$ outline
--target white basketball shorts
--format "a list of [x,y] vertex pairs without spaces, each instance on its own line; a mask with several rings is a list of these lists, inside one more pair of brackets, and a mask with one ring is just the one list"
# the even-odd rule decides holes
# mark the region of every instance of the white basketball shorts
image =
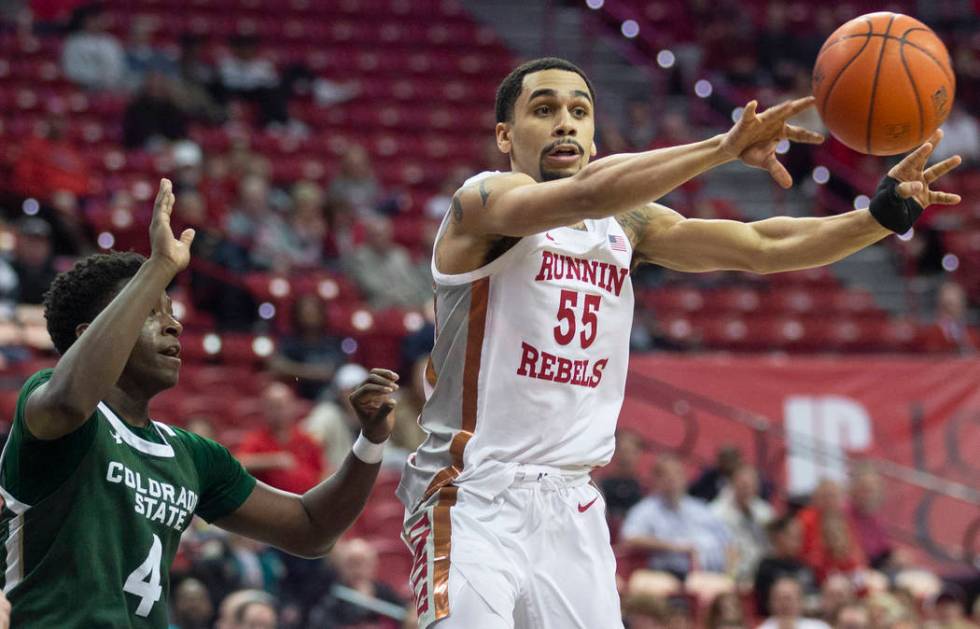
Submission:
[[615,562],[605,518],[605,501],[586,473],[570,474],[554,467],[521,466],[512,485],[491,500],[479,497],[462,486],[444,486],[416,511],[406,516],[403,538],[415,556],[411,579],[421,629],[623,629],[615,575]]

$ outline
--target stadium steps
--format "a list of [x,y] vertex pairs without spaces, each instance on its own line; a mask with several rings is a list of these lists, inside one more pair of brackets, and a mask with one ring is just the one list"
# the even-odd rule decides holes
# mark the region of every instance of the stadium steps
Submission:
[[873,295],[878,306],[893,316],[905,316],[910,312],[907,296],[907,290],[904,279],[897,273],[891,251],[886,246],[876,245],[860,251],[832,265],[830,269],[843,285],[853,288],[865,289]]
[[614,48],[607,39],[586,31],[583,24],[583,11],[577,7],[564,7],[553,4],[550,10],[542,3],[529,3],[524,0],[463,0],[462,4],[475,19],[496,29],[499,37],[510,49],[523,58],[533,58],[546,55],[560,56],[581,64],[596,86],[606,111],[619,112],[628,98],[651,93],[651,77],[648,69],[631,63]]

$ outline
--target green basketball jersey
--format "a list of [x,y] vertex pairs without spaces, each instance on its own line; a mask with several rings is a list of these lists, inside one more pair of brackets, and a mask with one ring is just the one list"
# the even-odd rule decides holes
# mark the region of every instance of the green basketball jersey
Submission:
[[223,446],[188,432],[156,422],[142,428],[128,425],[103,402],[81,428],[57,440],[43,441],[31,436],[23,416],[28,396],[51,377],[51,370],[44,370],[31,377],[21,390],[9,439],[0,458],[0,493],[5,501],[0,517],[0,583],[13,606],[12,627],[23,628],[167,628],[169,573],[181,534],[196,513],[210,522],[236,510],[254,489],[255,481]]

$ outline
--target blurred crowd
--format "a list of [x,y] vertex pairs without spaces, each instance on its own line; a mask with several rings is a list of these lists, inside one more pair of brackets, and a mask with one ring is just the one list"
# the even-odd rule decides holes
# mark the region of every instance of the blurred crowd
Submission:
[[869,464],[855,464],[846,486],[824,479],[810,495],[777,500],[771,484],[732,445],[719,448],[716,461],[688,480],[685,462],[666,452],[655,459],[648,482],[639,460],[646,447],[639,435],[623,431],[618,435],[616,457],[601,481],[619,564],[625,618],[630,629],[703,627],[729,629],[754,627],[775,628],[896,629],[918,627],[977,627],[980,617],[977,575],[945,581],[925,568],[915,549],[895,543],[879,510],[886,498],[882,476]]

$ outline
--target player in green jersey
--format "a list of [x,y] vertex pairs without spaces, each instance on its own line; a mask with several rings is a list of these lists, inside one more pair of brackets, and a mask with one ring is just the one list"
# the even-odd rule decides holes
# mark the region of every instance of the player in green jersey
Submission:
[[181,325],[175,318],[165,288],[189,263],[193,229],[175,237],[169,223],[175,199],[169,181],[162,179],[150,227],[152,253],[148,259],[129,253],[100,254],[84,259],[54,281],[44,303],[48,329],[61,358],[55,367],[33,375],[21,390],[9,439],[0,458],[0,491],[4,504],[0,519],[0,585],[12,604],[11,625],[20,629],[166,628],[170,568],[181,534],[195,514],[226,529],[305,557],[325,554],[361,512],[379,470],[380,451],[394,424],[391,395],[397,388],[397,374],[376,368],[351,397],[361,423],[361,436],[337,473],[301,496],[284,492],[256,482],[221,444],[149,419],[148,406],[154,395],[178,383]]

